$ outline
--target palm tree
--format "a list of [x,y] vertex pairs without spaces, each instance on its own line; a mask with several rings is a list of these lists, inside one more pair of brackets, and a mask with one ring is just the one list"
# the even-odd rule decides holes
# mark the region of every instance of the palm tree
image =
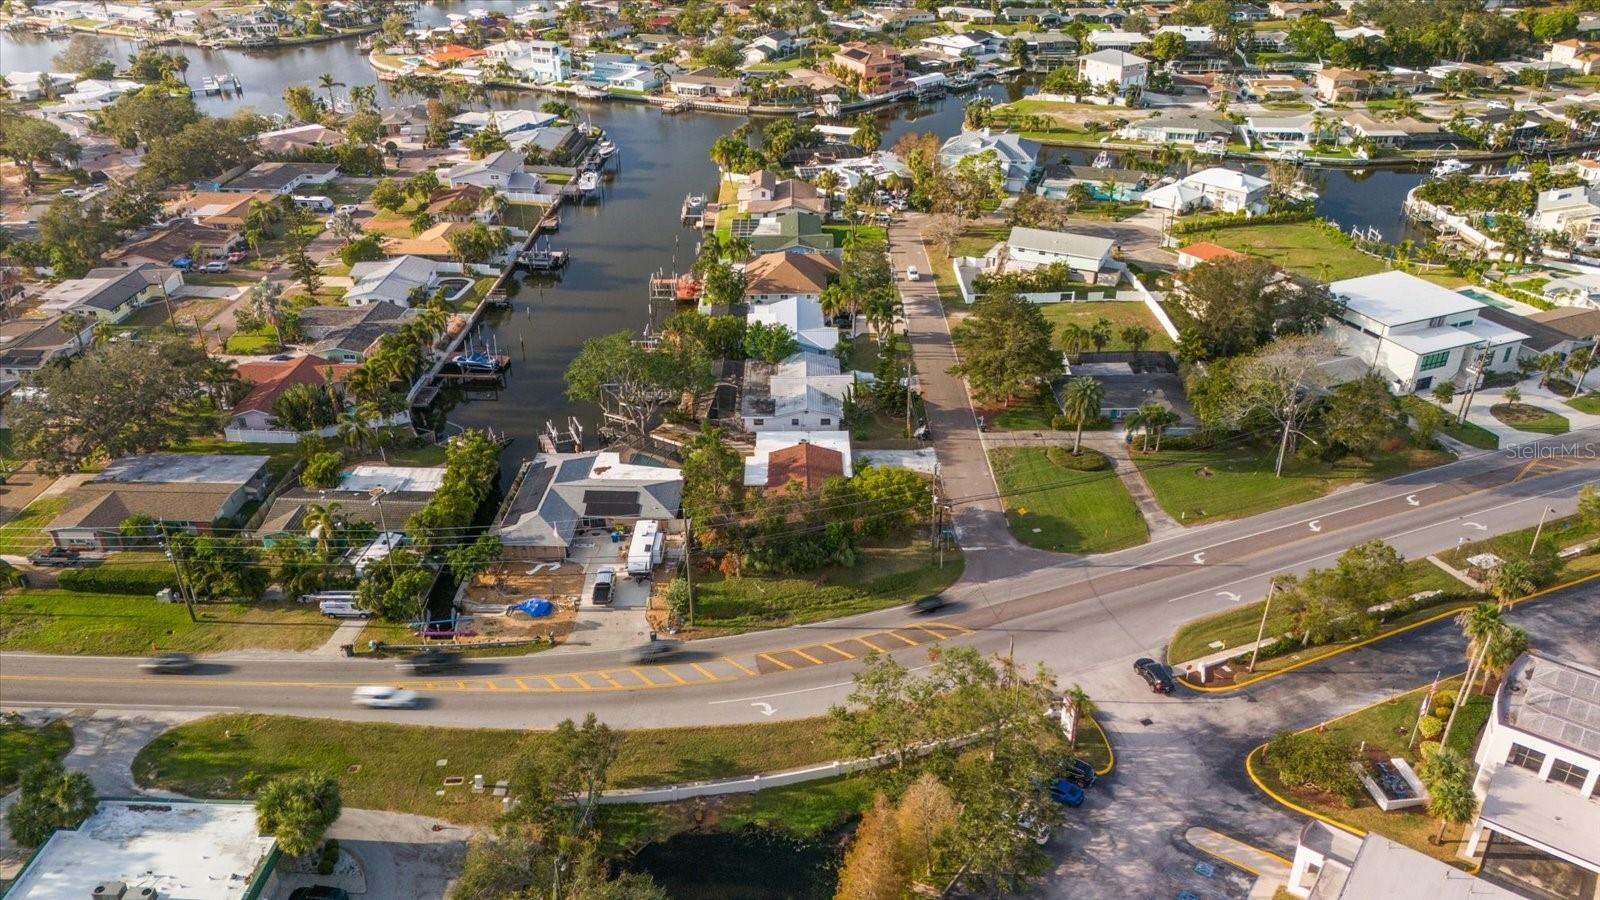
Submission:
[[65,312],[58,319],[58,327],[64,333],[72,336],[80,353],[84,348],[84,341],[83,334],[92,320],[85,314],[73,312]]
[[1060,340],[1063,348],[1070,357],[1076,358],[1089,342],[1090,338],[1089,330],[1076,322],[1067,322],[1062,325],[1060,331]]
[[1099,318],[1088,329],[1089,340],[1095,348],[1096,352],[1100,353],[1112,338],[1113,334],[1112,330],[1113,324],[1109,319]]
[[345,410],[340,416],[338,423],[338,436],[345,445],[352,449],[361,449],[374,443],[376,432],[369,421],[361,415],[359,410]]
[[1461,694],[1452,709],[1440,738],[1441,746],[1447,746],[1450,733],[1457,715],[1465,702],[1476,675],[1477,668],[1493,642],[1505,627],[1499,607],[1492,603],[1483,602],[1460,612],[1455,618],[1467,640],[1467,653],[1469,662]]
[[1538,385],[1541,389],[1545,386],[1549,377],[1564,368],[1565,362],[1558,353],[1548,352],[1539,355],[1534,361],[1536,370],[1540,372],[1540,378]]
[[1068,420],[1075,423],[1076,432],[1072,454],[1077,455],[1081,452],[1081,435],[1087,421],[1099,415],[1104,389],[1100,382],[1092,377],[1082,376],[1069,380],[1063,393],[1063,411]]
[[1527,595],[1537,589],[1538,585],[1531,563],[1525,559],[1505,560],[1498,566],[1490,577],[1488,587],[1503,607],[1516,598]]
[[1141,405],[1127,420],[1128,428],[1143,427],[1141,450],[1149,450],[1150,436],[1154,433],[1157,437],[1156,448],[1159,452],[1159,435],[1169,425],[1168,416],[1172,415],[1166,407],[1156,401],[1150,401]]
[[1095,709],[1095,705],[1085,690],[1079,684],[1074,683],[1071,689],[1064,694],[1063,699],[1067,713],[1071,716],[1071,735],[1070,748],[1075,751],[1078,737],[1078,727],[1083,717],[1092,714]]
[[836,171],[830,169],[823,171],[816,176],[815,182],[817,187],[830,197],[837,191],[840,183],[840,177]]
[[1136,360],[1140,351],[1150,341],[1152,334],[1148,328],[1140,324],[1135,324],[1126,327],[1121,330],[1120,336],[1123,342],[1128,345]]
[[1590,368],[1594,361],[1595,353],[1593,347],[1580,347],[1569,352],[1567,360],[1567,370],[1569,374],[1576,374],[1573,395],[1575,397],[1582,393],[1584,381]]
[[338,531],[339,523],[338,511],[341,505],[336,502],[308,504],[301,520],[301,525],[308,536],[315,536],[317,551],[325,559],[328,555],[331,544]]
[[1449,824],[1464,825],[1471,821],[1477,810],[1477,802],[1470,779],[1463,773],[1437,781],[1429,786],[1428,813],[1439,819],[1440,825],[1439,832],[1434,836],[1433,843],[1437,845],[1442,842],[1445,829]]
[[324,73],[318,77],[319,87],[327,92],[328,96],[328,107],[330,112],[335,111],[335,96],[334,87],[344,87],[342,82],[336,81],[331,73]]
[[1483,678],[1480,690],[1487,691],[1491,680],[1503,677],[1517,659],[1530,649],[1530,640],[1526,631],[1519,627],[1507,624],[1498,632],[1494,641],[1487,645],[1481,664],[1481,671]]

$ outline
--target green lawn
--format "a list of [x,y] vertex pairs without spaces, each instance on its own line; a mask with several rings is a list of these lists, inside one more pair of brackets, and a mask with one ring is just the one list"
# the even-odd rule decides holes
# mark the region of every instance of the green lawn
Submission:
[[[1484,553],[1492,553],[1504,559],[1518,558],[1527,555],[1535,530],[1539,531],[1542,540],[1550,542],[1558,549],[1563,549],[1600,537],[1600,528],[1577,515],[1548,519],[1541,528],[1531,527],[1464,544],[1438,554],[1441,559],[1458,568],[1465,568],[1468,557]],[[1573,566],[1582,569],[1581,561],[1600,558],[1592,555],[1568,558],[1563,563],[1556,577],[1574,577]]]
[[1047,550],[1086,554],[1107,552],[1147,542],[1148,528],[1135,503],[1111,468],[1088,472],[1070,470],[1050,460],[1047,447],[997,448],[988,454],[1006,507],[1008,523],[1013,535],[1025,544]]
[[825,568],[809,578],[760,577],[730,577],[715,573],[695,576],[694,629],[719,633],[789,626],[861,613],[905,603],[943,590],[960,577],[964,563],[958,551],[946,551],[943,568],[932,563],[924,531],[893,545],[864,547],[855,568]]
[[[1203,657],[1227,648],[1244,646],[1256,641],[1264,600],[1232,606],[1218,613],[1188,622],[1175,631],[1168,643],[1166,658],[1169,664],[1176,665]],[[1407,561],[1405,583],[1400,593],[1408,595],[1424,591],[1438,590],[1454,597],[1462,597],[1468,593],[1467,587],[1425,558]],[[1293,630],[1293,619],[1281,606],[1268,616],[1265,633],[1268,640]],[[1311,654],[1327,648],[1315,646],[1306,648],[1305,654]],[[1442,605],[1428,609],[1428,615],[1436,614],[1443,609]],[[1406,623],[1399,619],[1392,623],[1385,623],[1390,627]],[[1221,642],[1224,647],[1214,648],[1212,642]]]
[[857,240],[887,244],[887,230],[883,226],[875,225],[859,224],[853,227],[847,224],[829,224],[821,226],[823,231],[833,236],[835,247],[843,248],[849,245],[852,239],[852,231]]
[[1040,391],[1034,398],[1019,401],[1010,406],[987,414],[987,426],[1000,431],[1037,431],[1052,430],[1053,419],[1062,413],[1049,391]]
[[275,330],[266,329],[256,332],[236,332],[226,340],[225,351],[230,354],[241,355],[257,355],[276,352],[280,347]]
[[70,726],[58,719],[41,726],[29,726],[10,720],[0,721],[0,794],[9,792],[16,787],[20,771],[36,762],[61,758],[72,748],[74,741]]
[[1206,241],[1263,258],[1291,272],[1326,282],[1362,276],[1386,270],[1385,262],[1347,247],[1315,221],[1225,228],[1184,234],[1178,239],[1185,244]]
[[137,595],[76,592],[60,589],[22,590],[0,600],[0,649],[64,654],[145,655],[155,651],[213,652],[251,648],[301,650],[317,648],[333,633],[335,625],[312,608],[300,605],[209,603],[196,607],[200,622],[190,622],[183,603],[170,604]]
[[[258,715],[219,715],[181,725],[164,734],[139,752],[133,766],[137,783],[197,797],[216,798],[249,797],[262,780],[289,773],[324,772],[338,776],[344,802],[349,807],[394,810],[484,825],[499,816],[499,798],[471,793],[472,776],[482,774],[488,783],[513,777],[522,754],[537,751],[549,739],[548,732],[489,729],[450,729],[372,722],[358,723]],[[611,775],[612,787],[650,786],[797,768],[835,758],[835,752],[823,721],[812,719],[725,726],[629,731]],[[448,776],[464,776],[467,785],[446,788],[442,781]]]
[[[1499,438],[1495,433],[1469,421],[1460,424],[1446,409],[1445,425],[1440,429],[1443,434],[1477,449],[1493,450],[1498,448]],[[1416,395],[1406,395],[1401,398],[1401,405],[1410,414],[1415,415],[1417,409],[1425,405],[1436,405]]]
[[49,536],[42,529],[62,513],[66,504],[66,497],[60,495],[36,499],[3,525],[0,525],[0,553],[26,555],[51,543]]
[[1057,348],[1066,349],[1061,337],[1061,328],[1071,322],[1087,328],[1103,317],[1112,323],[1112,339],[1104,348],[1109,351],[1121,351],[1131,349],[1121,337],[1122,329],[1134,325],[1143,325],[1150,333],[1150,340],[1141,350],[1171,350],[1175,345],[1143,302],[1094,301],[1088,302],[1042,304],[1041,310],[1055,331]]
[[1160,453],[1135,453],[1133,457],[1162,507],[1182,524],[1191,525],[1218,519],[1241,518],[1319,497],[1343,482],[1380,480],[1414,469],[1440,464],[1452,458],[1447,452],[1428,450],[1409,450],[1380,455],[1372,462],[1352,460],[1335,464],[1297,459],[1292,453],[1285,461],[1282,478],[1274,475],[1277,445],[1246,445],[1234,444],[1208,449],[1178,449],[1164,446]]
[[1523,403],[1501,403],[1492,405],[1489,411],[1495,419],[1512,428],[1525,432],[1555,435],[1567,433],[1570,429],[1570,424],[1564,416],[1545,408]]
[[1583,413],[1594,415],[1600,415],[1600,392],[1591,392],[1579,397],[1565,401],[1567,405]]
[[[1425,854],[1463,869],[1467,865],[1455,856],[1464,834],[1460,827],[1448,826],[1443,844],[1434,845],[1430,839],[1438,833],[1438,821],[1419,808],[1386,813],[1379,809],[1364,792],[1355,809],[1320,791],[1286,787],[1277,776],[1275,769],[1259,750],[1252,754],[1253,770],[1274,793],[1354,827],[1379,833]],[[1406,747],[1426,686],[1398,695],[1358,712],[1326,723],[1326,733],[1355,749],[1364,742],[1368,751],[1403,758],[1414,766],[1419,762],[1417,752]],[[1467,700],[1452,730],[1450,746],[1468,759],[1490,711],[1489,697],[1475,696]],[[1458,690],[1460,677],[1441,681],[1440,690]]]

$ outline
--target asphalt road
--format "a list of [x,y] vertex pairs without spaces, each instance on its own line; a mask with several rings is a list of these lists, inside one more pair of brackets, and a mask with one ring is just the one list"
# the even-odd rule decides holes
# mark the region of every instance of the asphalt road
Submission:
[[[614,651],[480,660],[450,678],[406,678],[383,662],[246,654],[209,658],[200,672],[185,676],[146,676],[127,658],[0,656],[0,702],[7,706],[240,710],[341,718],[386,718],[454,726],[539,727],[591,710],[619,728],[709,724],[814,716],[842,699],[860,658],[873,650],[892,652],[915,665],[934,641],[957,641],[1046,663],[1067,683],[1104,665],[1142,654],[1156,655],[1175,626],[1195,617],[1263,595],[1270,575],[1325,564],[1350,544],[1381,537],[1409,558],[1454,547],[1459,541],[1534,524],[1547,504],[1561,514],[1573,509],[1577,487],[1595,477],[1594,461],[1577,457],[1536,464],[1510,454],[1490,453],[1382,483],[1355,487],[1319,500],[1245,520],[1206,525],[1139,547],[1090,559],[1054,556],[1015,547],[968,548],[968,559],[985,561],[984,569],[1013,573],[964,580],[949,592],[955,602],[935,617],[918,619],[900,608],[814,625],[694,642],[682,656],[663,666],[627,666]],[[348,699],[354,685],[411,682],[425,697],[422,709],[386,712],[353,710]],[[1539,446],[1574,445],[1582,436],[1567,435]]]

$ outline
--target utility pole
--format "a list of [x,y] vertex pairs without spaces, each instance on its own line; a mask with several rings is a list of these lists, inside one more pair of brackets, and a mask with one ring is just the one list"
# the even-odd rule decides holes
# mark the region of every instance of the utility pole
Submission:
[[175,548],[168,541],[164,541],[167,556],[172,561],[180,595],[183,599],[191,622],[198,622],[192,596],[187,587]]
[[693,621],[694,598],[692,576],[692,518],[687,518],[686,523],[685,564],[685,575],[688,592],[687,624],[692,627]]
[[1484,372],[1492,352],[1492,348],[1485,348],[1478,357],[1478,364],[1472,372],[1471,385],[1468,392],[1464,398],[1458,416],[1458,424],[1464,424],[1476,393],[1481,384]]
[[1554,512],[1554,507],[1546,506],[1543,510],[1534,535],[1530,544],[1529,555],[1533,554],[1535,550],[1548,514]]
[[1247,672],[1253,673],[1257,660],[1261,643],[1264,638],[1264,632],[1270,608],[1270,604],[1278,586],[1278,581],[1275,576],[1270,582],[1269,593],[1264,603],[1263,611],[1258,629],[1258,634],[1255,645],[1252,651],[1250,663],[1247,668]]

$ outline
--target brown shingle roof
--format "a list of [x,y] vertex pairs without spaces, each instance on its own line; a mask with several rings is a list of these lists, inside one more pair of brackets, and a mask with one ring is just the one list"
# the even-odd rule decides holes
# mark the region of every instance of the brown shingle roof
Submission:
[[828,478],[843,475],[843,456],[838,450],[803,442],[771,453],[768,458],[768,468],[767,487],[783,487],[798,481],[806,491],[819,490]]
[[838,266],[827,256],[815,253],[773,252],[756,257],[746,267],[746,295],[763,294],[786,294],[819,293],[828,285],[830,277],[838,273]]
[[1533,321],[1554,329],[1571,338],[1580,339],[1592,337],[1600,333],[1600,310],[1572,307],[1559,307],[1554,309],[1540,311],[1525,317]]
[[334,381],[339,381],[357,366],[331,363],[314,356],[302,356],[290,361],[264,361],[240,363],[236,371],[241,379],[252,383],[251,390],[232,408],[235,414],[252,411],[270,412],[279,396],[288,388],[297,384],[321,384],[325,373],[330,373]]

